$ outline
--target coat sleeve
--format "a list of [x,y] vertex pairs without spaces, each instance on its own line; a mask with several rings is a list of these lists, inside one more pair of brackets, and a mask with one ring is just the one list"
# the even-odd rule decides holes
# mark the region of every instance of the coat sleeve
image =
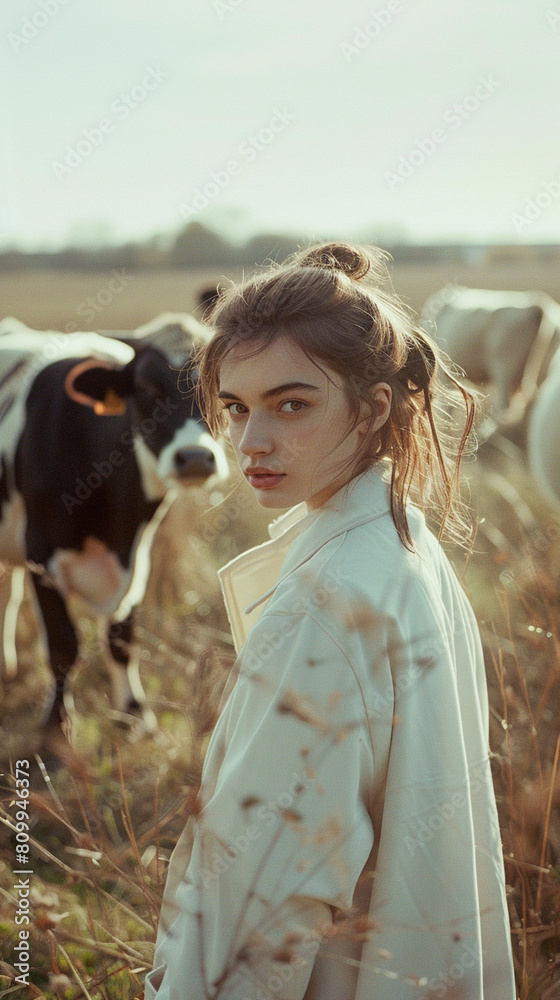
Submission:
[[373,781],[373,757],[361,687],[344,652],[310,612],[299,614],[263,614],[242,651],[240,674],[214,732],[205,761],[200,811],[195,822],[189,867],[177,864],[166,891],[168,916],[160,927],[153,973],[146,983],[146,1000],[157,995],[158,1000],[257,1000],[264,995],[299,1000],[304,995],[321,935],[331,922],[332,907],[350,908],[357,880],[370,854],[374,835],[364,798]]

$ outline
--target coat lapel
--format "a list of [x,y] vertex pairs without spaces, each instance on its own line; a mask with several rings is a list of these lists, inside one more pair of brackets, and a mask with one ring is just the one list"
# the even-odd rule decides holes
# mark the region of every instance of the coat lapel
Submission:
[[307,561],[331,539],[344,532],[390,512],[390,498],[383,466],[374,466],[348,482],[321,507],[308,513],[305,503],[300,503],[275,520],[269,527],[270,540],[246,551],[223,566],[218,572],[236,650],[241,651],[251,629],[262,613],[264,606],[284,579]]

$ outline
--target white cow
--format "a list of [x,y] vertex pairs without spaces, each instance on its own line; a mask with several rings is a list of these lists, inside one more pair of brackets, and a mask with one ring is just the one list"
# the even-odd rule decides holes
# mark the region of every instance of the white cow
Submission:
[[[545,376],[552,357],[560,342],[560,305],[545,293],[475,289],[450,285],[427,300],[422,311],[421,324],[436,340],[453,361],[462,368],[471,382],[491,385],[494,416],[499,425],[521,417]],[[517,392],[517,405],[511,405]]]
[[528,440],[527,446],[529,466],[536,480],[553,505],[560,510],[560,351],[557,352],[549,368],[548,375],[540,388],[533,406],[529,414],[527,436]]

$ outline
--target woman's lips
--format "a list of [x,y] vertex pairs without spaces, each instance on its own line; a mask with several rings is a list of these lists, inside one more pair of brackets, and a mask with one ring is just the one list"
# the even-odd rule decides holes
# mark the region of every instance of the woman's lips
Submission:
[[263,473],[246,473],[248,481],[252,487],[259,489],[269,489],[275,487],[284,478],[285,474]]

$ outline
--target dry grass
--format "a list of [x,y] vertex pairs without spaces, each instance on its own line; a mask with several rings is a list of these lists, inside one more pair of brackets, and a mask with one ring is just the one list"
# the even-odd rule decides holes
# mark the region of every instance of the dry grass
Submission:
[[491,746],[494,753],[494,774],[503,841],[516,976],[521,1000],[551,999],[560,995],[560,791],[558,704],[560,693],[560,634],[559,627],[560,519],[537,494],[526,470],[486,445],[471,476],[481,523],[474,552],[465,575],[465,582],[480,624],[485,648],[491,707]]
[[[40,995],[52,1000],[131,1000],[142,995],[143,974],[150,965],[167,859],[190,810],[219,696],[233,652],[215,575],[216,568],[241,549],[265,539],[266,512],[256,516],[247,494],[238,490],[218,507],[219,498],[196,490],[175,507],[158,534],[148,594],[139,620],[138,637],[144,653],[142,676],[160,727],[155,737],[132,740],[129,733],[116,729],[108,714],[108,691],[91,620],[80,606],[74,607],[88,659],[76,671],[73,685],[78,712],[77,755],[64,770],[43,772],[33,756],[38,744],[36,724],[48,686],[48,675],[28,605],[19,620],[20,671],[16,682],[0,681],[3,709],[1,731],[6,764],[0,796],[0,819],[13,821],[12,765],[19,756],[31,759],[33,785],[30,809],[33,867],[31,988],[13,986],[15,892],[11,873],[15,843],[9,827],[0,826],[0,992],[17,1000]],[[466,569],[460,553],[455,558],[482,627],[491,700],[491,738],[506,869],[519,1000],[552,1000],[560,995],[560,785],[558,706],[560,694],[559,619],[560,521],[536,493],[525,469],[487,444],[468,473],[480,516],[485,518]],[[127,327],[148,320],[161,309],[191,308],[195,290],[209,275],[150,276],[150,280],[104,315],[100,327]],[[14,275],[0,281],[5,310],[41,328],[63,328],[85,287],[65,294],[48,279],[49,300],[27,294],[37,279],[28,275],[16,295]],[[415,303],[449,280],[498,287],[537,287],[537,282],[486,272],[486,277],[436,273],[407,275],[400,269],[394,284]],[[0,603],[6,600],[6,580],[0,575]],[[551,281],[545,290],[558,294]]]

